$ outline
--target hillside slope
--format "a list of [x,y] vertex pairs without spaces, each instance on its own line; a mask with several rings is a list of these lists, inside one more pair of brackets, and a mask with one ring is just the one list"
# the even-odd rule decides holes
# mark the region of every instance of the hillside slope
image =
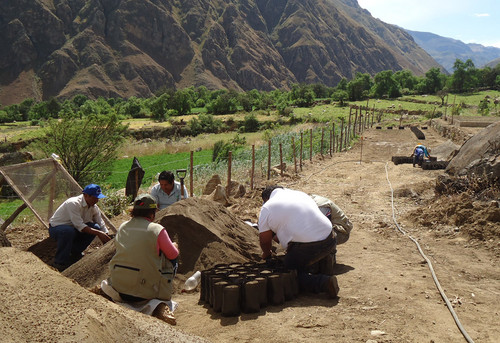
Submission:
[[473,43],[467,44],[459,40],[444,37],[431,33],[406,30],[421,47],[425,49],[436,61],[445,67],[448,72],[453,73],[453,65],[457,58],[465,62],[467,59],[471,59],[477,68],[482,68],[495,59],[500,58],[500,48],[492,47],[486,47],[482,45]]
[[438,64],[401,29],[372,18],[369,12],[361,9],[356,0],[232,0],[188,0],[180,2],[161,0],[5,0],[0,3],[0,102],[5,105],[19,102],[29,96],[41,101],[53,97],[68,98],[81,93],[93,98],[100,96],[111,97],[150,96],[161,87],[174,88],[204,85],[211,89],[228,88],[239,90],[288,88],[291,83],[304,82],[310,83],[319,82],[333,87],[342,77],[351,78],[357,72],[374,74],[380,71],[408,69],[420,75]]

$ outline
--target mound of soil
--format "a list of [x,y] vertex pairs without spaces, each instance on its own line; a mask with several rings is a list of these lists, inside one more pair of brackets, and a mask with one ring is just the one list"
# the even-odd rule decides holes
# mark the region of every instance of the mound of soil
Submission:
[[[436,236],[450,235],[454,236],[460,233],[472,239],[495,242],[500,236],[500,210],[498,201],[481,201],[477,200],[465,193],[453,196],[442,196],[427,202],[427,209],[423,210],[417,209],[409,212],[405,215],[408,220],[412,219],[419,225],[426,228],[432,229]],[[498,249],[496,242],[491,247]]]
[[[193,197],[178,202],[157,213],[155,222],[159,223],[165,227],[172,240],[178,243],[180,252],[178,274],[175,283],[177,289],[194,271],[208,269],[220,263],[242,262],[259,259],[259,250],[256,244],[258,232],[241,220],[219,203],[209,200]],[[82,287],[91,288],[97,285],[109,276],[108,264],[115,252],[114,241],[110,241],[100,248],[96,249],[63,272],[65,276],[76,281]],[[44,242],[44,247],[49,244]]]
[[0,255],[0,292],[2,299],[2,305],[0,311],[0,335],[2,342],[141,342],[199,342],[205,340],[182,332],[153,317],[134,312],[111,302],[104,298],[88,291],[45,264],[32,254],[15,248],[0,248]]

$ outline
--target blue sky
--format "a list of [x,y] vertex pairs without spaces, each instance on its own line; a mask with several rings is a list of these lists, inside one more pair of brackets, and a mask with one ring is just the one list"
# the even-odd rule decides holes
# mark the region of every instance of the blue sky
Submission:
[[465,43],[477,43],[487,46],[494,46],[500,48],[500,0],[358,0],[359,5],[370,12],[372,16],[390,24],[394,24],[409,30],[426,32],[430,32],[441,36],[460,40]]

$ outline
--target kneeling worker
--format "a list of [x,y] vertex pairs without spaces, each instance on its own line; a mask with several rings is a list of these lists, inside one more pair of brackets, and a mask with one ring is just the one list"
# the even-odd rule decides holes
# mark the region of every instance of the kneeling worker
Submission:
[[101,215],[101,211],[96,205],[100,198],[105,198],[99,186],[95,184],[89,184],[83,190],[81,195],[74,197],[68,199],[58,207],[49,221],[49,235],[57,241],[57,248],[53,266],[61,271],[77,261],[82,257],[84,251],[90,244],[97,235],[103,244],[111,239],[108,235],[108,231]]
[[[171,299],[173,288],[173,280],[177,267],[177,259],[179,252],[177,244],[172,242],[167,232],[163,226],[154,222],[157,206],[155,199],[148,194],[142,194],[135,199],[131,212],[131,220],[122,223],[115,238],[116,252],[110,262],[110,284],[119,294],[122,300],[133,303],[155,299],[167,301]],[[152,314],[171,324],[175,325],[175,318],[163,301]]]
[[260,212],[258,225],[260,245],[263,253],[261,258],[266,259],[271,256],[272,240],[277,240],[286,249],[285,262],[285,268],[297,270],[299,285],[302,291],[318,293],[327,292],[331,298],[336,297],[339,289],[335,275],[317,274],[311,274],[309,269],[315,263],[336,252],[336,236],[330,221],[320,210],[312,198],[304,192],[284,188],[280,186],[269,186],[261,193],[264,204]]

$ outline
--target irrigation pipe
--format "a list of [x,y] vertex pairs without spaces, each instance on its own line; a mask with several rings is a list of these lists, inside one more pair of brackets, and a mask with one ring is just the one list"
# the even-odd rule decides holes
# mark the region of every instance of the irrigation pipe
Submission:
[[454,319],[457,326],[466,340],[471,343],[474,342],[468,334],[465,329],[462,325],[456,313],[453,308],[451,303],[445,294],[439,282],[435,273],[431,262],[428,258],[424,253],[419,244],[418,241],[404,231],[399,225],[395,217],[394,196],[394,192],[391,183],[389,179],[387,167],[388,163],[387,161],[385,165],[386,177],[387,181],[391,190],[391,197],[392,217],[395,224],[397,228],[402,234],[406,236],[413,241],[416,245],[421,255],[426,261],[431,272],[434,282],[440,293],[442,298],[445,302],[450,312]]
[[[472,339],[468,334],[465,329],[462,325],[451,303],[445,294],[443,288],[442,288],[436,275],[431,262],[428,258],[424,253],[419,244],[418,241],[404,231],[399,225],[397,221],[395,216],[394,197],[394,191],[391,183],[389,179],[387,166],[389,162],[385,162],[385,166],[386,178],[390,188],[391,192],[391,199],[392,217],[395,224],[397,228],[402,234],[406,236],[413,241],[416,245],[421,255],[425,260],[428,266],[435,284],[439,291],[442,298],[445,302],[457,326],[468,343],[475,343]],[[324,168],[317,172],[310,175],[306,178],[306,182],[311,177],[316,174],[318,174],[330,167],[336,164],[351,162],[359,162],[359,160],[348,160],[346,161],[340,161],[333,163],[329,164]],[[381,161],[370,161],[373,162],[383,162]]]

